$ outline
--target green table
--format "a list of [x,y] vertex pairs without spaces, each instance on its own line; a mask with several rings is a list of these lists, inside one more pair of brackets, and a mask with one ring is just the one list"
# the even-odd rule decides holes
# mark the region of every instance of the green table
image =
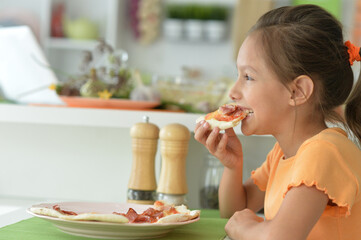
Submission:
[[[0,228],[0,240],[77,240],[94,240],[94,238],[90,238],[74,236],[62,232],[55,227],[49,222],[42,219],[35,217],[10,225]],[[156,239],[183,240],[188,240],[192,239],[199,240],[211,240],[213,239],[218,240],[222,239],[225,235],[224,227],[228,219],[223,219],[219,217],[219,212],[216,210],[201,210],[201,218],[198,222],[178,228],[168,234],[164,237]]]

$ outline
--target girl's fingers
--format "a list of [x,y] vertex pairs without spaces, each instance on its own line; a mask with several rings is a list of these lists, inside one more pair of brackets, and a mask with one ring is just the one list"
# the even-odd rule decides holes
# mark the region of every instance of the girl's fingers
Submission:
[[205,121],[201,121],[196,125],[194,133],[194,138],[199,142],[206,146],[210,153],[215,154],[218,152],[221,153],[225,151],[228,140],[228,136],[225,135],[227,134],[220,134],[220,129],[216,126],[211,132],[209,123]]
[[217,147],[219,140],[219,131],[220,131],[218,127],[215,127],[211,132],[208,137],[206,141],[206,145],[207,147],[211,153],[215,153],[217,149]]
[[203,125],[205,121],[203,120],[201,121],[196,124],[194,132],[196,132],[202,125],[202,123]]
[[195,134],[194,138],[199,142],[205,145],[207,139],[210,133],[209,128],[210,127],[208,123],[204,121],[201,122],[196,125],[195,132]]
[[225,151],[226,149],[226,147],[228,142],[228,138],[227,134],[223,134],[218,144],[218,148],[217,151],[219,151],[221,153]]
[[236,136],[236,134],[234,130],[234,128],[229,128],[225,130],[225,133],[229,136]]

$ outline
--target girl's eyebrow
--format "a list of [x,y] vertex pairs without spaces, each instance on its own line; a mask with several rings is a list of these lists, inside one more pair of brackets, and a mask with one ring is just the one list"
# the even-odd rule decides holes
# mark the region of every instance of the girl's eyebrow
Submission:
[[242,65],[238,66],[236,63],[236,66],[237,70],[249,70],[255,73],[257,73],[257,70],[254,68],[248,65]]

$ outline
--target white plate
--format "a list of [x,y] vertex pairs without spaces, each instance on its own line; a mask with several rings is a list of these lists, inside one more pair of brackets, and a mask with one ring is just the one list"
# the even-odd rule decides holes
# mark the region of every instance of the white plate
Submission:
[[[27,212],[36,217],[41,218],[50,222],[61,231],[73,235],[95,238],[112,239],[145,239],[161,237],[178,227],[198,221],[200,217],[189,221],[183,222],[162,224],[160,223],[114,223],[90,221],[72,221],[36,214],[27,209]],[[115,211],[118,212],[126,213],[131,206],[137,213],[141,213],[154,205],[146,205],[123,203],[102,203],[80,202],[63,202],[61,203],[51,203],[36,205],[32,207],[51,207],[56,204],[58,204],[62,210],[72,211],[78,214],[88,212],[111,213]]]

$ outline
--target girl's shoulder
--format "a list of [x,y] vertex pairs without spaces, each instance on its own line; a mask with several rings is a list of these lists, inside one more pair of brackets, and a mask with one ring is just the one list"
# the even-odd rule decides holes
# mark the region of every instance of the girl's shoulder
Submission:
[[308,168],[314,164],[319,169],[329,170],[334,169],[342,170],[353,172],[361,181],[361,151],[354,142],[348,139],[346,132],[339,128],[328,128],[303,143],[297,152],[295,159],[295,166]]
[[299,151],[303,151],[305,149],[310,147],[311,146],[315,148],[315,145],[320,147],[321,149],[319,150],[325,150],[326,146],[329,147],[351,152],[352,152],[356,154],[361,158],[361,151],[354,142],[353,142],[349,139],[347,134],[343,129],[335,127],[331,128],[328,128],[322,131],[316,135],[305,141],[301,146],[299,150]]

